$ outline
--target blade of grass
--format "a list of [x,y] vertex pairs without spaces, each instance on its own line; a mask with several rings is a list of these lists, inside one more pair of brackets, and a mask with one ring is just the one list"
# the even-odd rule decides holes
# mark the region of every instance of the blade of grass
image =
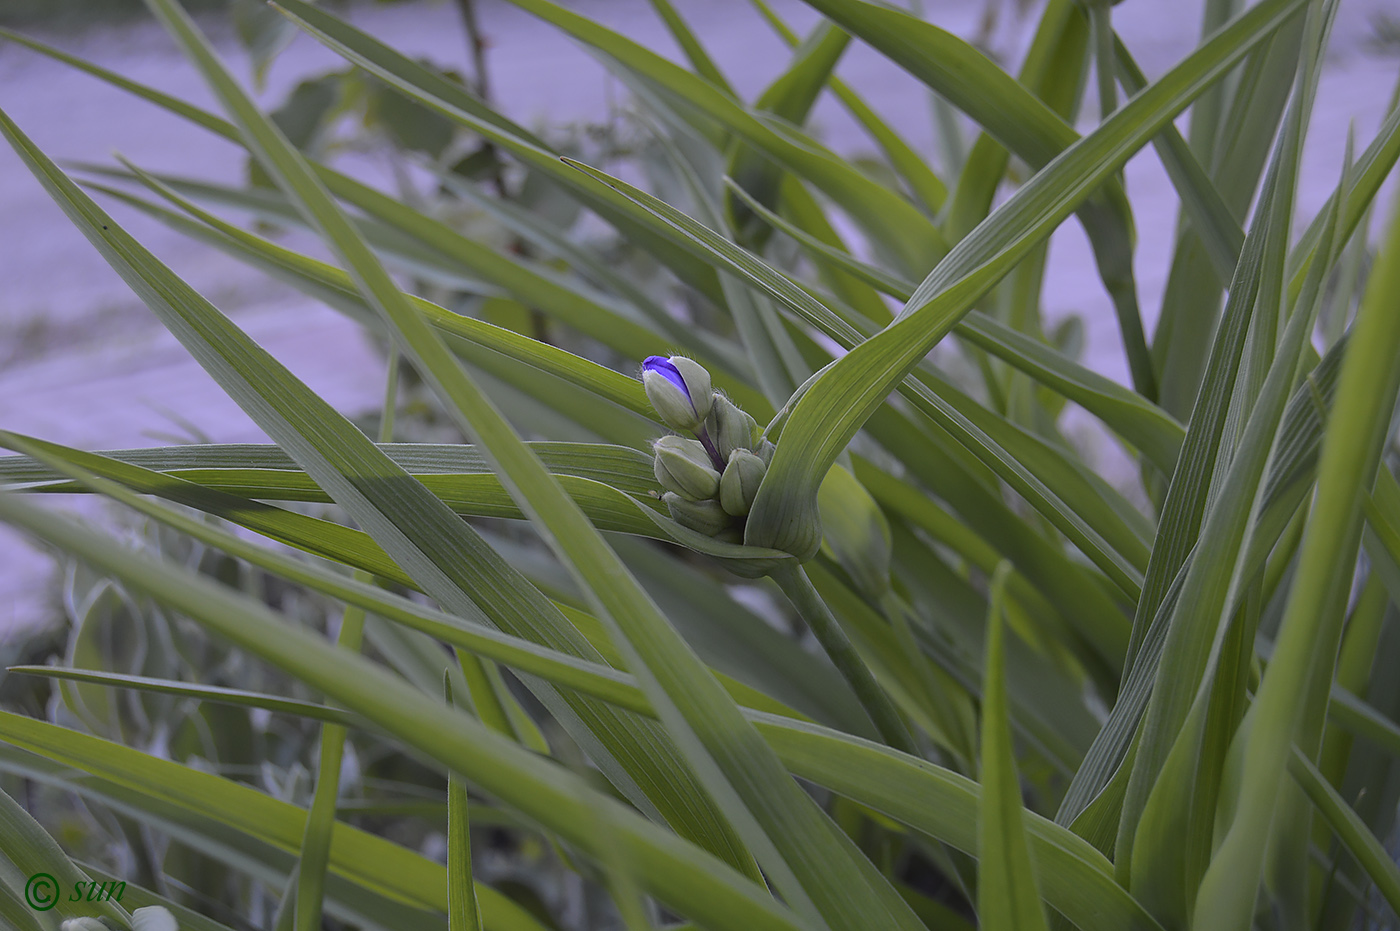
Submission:
[[[1183,206],[1220,280],[1227,281],[1232,278],[1244,241],[1244,233],[1210,176],[1173,125],[1169,123],[1154,141],[1154,146],[1181,200]],[[1119,77],[1128,95],[1132,96],[1146,87],[1148,82],[1127,48],[1118,37],[1113,38]]]
[[[722,861],[592,788],[564,769],[533,754],[363,658],[335,648],[305,630],[281,621],[258,602],[190,573],[132,553],[87,530],[16,499],[14,494],[0,494],[0,519],[78,555],[197,620],[224,639],[263,658],[369,720],[557,833],[584,852],[593,851],[598,838],[577,828],[592,818],[605,817],[614,823],[613,837],[629,849],[645,887],[681,912],[717,926],[794,929],[802,927],[762,889]],[[180,778],[163,780],[172,791],[184,784],[199,804],[209,804],[201,787],[226,781],[152,758],[136,751],[12,714],[0,713],[0,731],[10,743],[119,780],[139,790],[149,790],[156,775],[178,772]],[[249,815],[235,804],[222,809],[243,819]],[[248,797],[267,798],[248,789]]]
[[[960,152],[957,108],[935,91],[934,113],[940,129],[951,130],[955,141],[943,147],[949,151],[949,160],[958,172],[956,186],[942,222],[945,233],[952,242],[959,241],[991,212],[996,192],[1007,172],[1010,152],[986,130],[980,132],[969,153]],[[1078,85],[1082,72],[1088,38],[1087,21],[1072,0],[1055,0],[1046,5],[1016,80],[1043,99],[1049,97],[1052,88],[1062,89],[1068,80]],[[1079,87],[1074,87],[1069,93],[1060,95],[1056,112],[1064,119],[1072,118],[1071,108],[1078,105]]]
[[[931,223],[913,206],[806,137],[776,128],[697,76],[636,43],[580,15],[544,0],[511,0],[515,5],[568,32],[585,44],[615,60],[643,80],[664,89],[762,149],[796,173],[810,179],[852,215],[909,270],[922,270],[944,252],[941,237]],[[320,40],[409,95],[456,118],[470,117],[454,105],[455,92],[423,74],[425,70],[315,7],[299,0],[276,4],[287,16]],[[569,187],[578,187],[576,178]]]
[[973,233],[966,237],[920,286],[896,322],[845,355],[797,402],[750,515],[746,540],[804,556],[813,552],[820,533],[815,523],[815,491],[831,462],[888,394],[979,297],[1124,162],[1130,153],[1146,142],[1193,98],[1226,72],[1230,65],[1299,9],[1299,0],[1268,0],[1253,7],[1161,79],[1115,113],[1103,126],[1078,142],[1037,175]]
[[[448,854],[448,909],[449,931],[482,931],[482,922],[472,874],[472,855],[469,828],[469,801],[466,787],[455,773],[448,773],[448,828],[447,832]],[[444,675],[445,701],[450,708],[455,706],[450,675]]]
[[[189,848],[274,889],[284,886],[293,869],[305,810],[225,778],[199,779],[188,775],[192,770],[169,761],[137,754],[132,777],[120,783],[5,743],[0,743],[0,770],[76,796],[161,831]],[[443,866],[417,853],[344,824],[336,831],[335,873],[328,878],[329,910],[340,920],[368,926],[422,928],[446,931],[446,878]],[[545,927],[529,911],[485,884],[479,891],[489,926],[502,931],[541,931]],[[105,773],[119,755],[98,756],[109,748],[128,749],[88,737],[89,767]],[[202,797],[205,792],[218,799],[212,804]],[[57,729],[60,735],[88,736]]]
[[[591,361],[483,321],[453,313],[416,295],[408,298],[449,340],[454,350],[468,362],[526,389],[540,380],[517,375],[524,368],[504,368],[502,357],[578,385],[654,423],[654,415],[638,381]],[[174,199],[185,210],[203,222],[198,223],[122,191],[99,185],[88,185],[122,200],[182,233],[211,244],[261,269],[377,330],[383,326],[355,289],[348,275],[338,268],[282,247],[216,218],[177,194]],[[761,411],[767,407],[766,399],[746,383],[717,370],[714,378],[746,409]],[[587,416],[585,408],[567,412],[600,433],[608,433]],[[540,391],[544,397],[562,400],[558,391]],[[711,359],[720,357],[720,347],[713,347],[714,355],[699,353]],[[691,341],[674,341],[672,345],[685,348]],[[732,346],[721,351],[732,354]]]
[[[1079,138],[1067,120],[962,38],[900,10],[854,0],[806,0],[813,7],[856,34],[963,111],[1033,169],[1041,169]],[[1118,181],[1108,176],[1105,190],[1093,193],[1077,208],[1095,255],[1100,275],[1114,303],[1135,389],[1149,400],[1156,400],[1156,381],[1141,324],[1132,267],[1133,226],[1130,207]],[[1062,15],[1072,15],[1069,4],[1061,5]],[[1053,21],[1052,11],[1046,11],[1046,21]]]
[[978,812],[978,918],[985,927],[1012,931],[1048,931],[1023,824],[1024,810],[1010,730],[1005,673],[1005,635],[1004,604],[1006,579],[1012,566],[1002,561],[993,573],[990,592],[983,692],[980,765],[982,790]]
[[[7,121],[0,118],[0,125],[70,216],[229,393],[316,478],[317,483],[393,554],[425,591],[454,613],[486,612],[497,626],[588,659],[597,654],[551,605],[443,503],[379,452],[373,444],[126,235]],[[618,712],[576,696],[560,696],[545,683],[532,683],[542,702],[571,727],[612,781],[644,810],[671,823],[743,867],[752,861],[692,777],[676,769],[679,758],[671,741],[650,722],[628,720]],[[355,238],[359,265],[378,272],[376,298],[390,302],[419,326],[426,327],[362,242]],[[316,186],[329,219],[349,228],[322,189]],[[246,112],[268,132],[275,132],[249,104]],[[240,96],[237,86],[229,81],[222,88]],[[293,154],[304,178],[310,172]]]
[[[982,788],[970,779],[874,743],[817,726],[754,715],[756,724],[793,774],[826,787],[976,857],[978,850],[977,813],[981,805]],[[1122,887],[1112,880],[1112,864],[1084,840],[1029,811],[1025,816],[1025,832],[1047,904],[1086,931],[1098,929],[1156,929],[1160,927]]]
[[[667,241],[648,238],[627,210],[619,211],[616,204],[596,198],[599,192],[576,188],[568,173],[559,169],[556,154],[534,135],[491,110],[459,84],[443,78],[440,74],[399,56],[403,64],[414,70],[415,77],[448,97],[454,114],[486,138],[561,183],[576,198],[636,242],[645,242],[649,251],[683,280],[710,298],[720,297],[718,283],[711,270],[670,248]],[[236,144],[243,145],[238,132],[228,121],[179,99],[124,77],[87,61],[8,30],[0,29],[0,38],[10,40],[80,70],[172,112]],[[322,168],[330,176],[346,177]]]
[[[306,561],[292,559],[174,510],[150,502],[78,465],[101,466],[93,454],[80,454],[54,445],[0,433],[0,440],[23,450],[97,491],[175,529],[287,579],[342,600],[385,619],[399,623],[463,649],[634,710],[649,708],[629,682],[630,678],[600,663],[588,662],[494,630],[488,626],[428,608],[367,583],[364,578],[350,577]],[[340,554],[331,549],[326,557],[334,559]],[[412,585],[412,580],[402,576],[402,583]]]
[[[850,42],[850,36],[828,21],[823,21],[813,31],[806,41],[796,49],[792,63],[755,99],[755,109],[769,113],[796,126],[803,126],[817,98]],[[741,144],[731,148],[725,174],[762,203],[771,207],[777,205],[785,171],[766,158],[762,151]],[[767,229],[758,222],[742,200],[727,193],[724,206],[727,224],[736,234],[736,240],[759,250],[767,238]]]
[[[833,74],[827,78],[827,85],[846,109],[862,126],[881,149],[892,167],[900,174],[917,200],[931,213],[935,213],[942,208],[947,196],[946,186],[930,167],[924,158],[837,75]],[[799,45],[799,38],[774,12],[764,0],[751,0],[765,20],[790,48]]]
[[[1126,669],[1118,700],[1066,793],[1055,820],[1062,824],[1074,823],[1077,830],[1107,831],[1084,835],[1102,849],[1111,849],[1128,772],[1134,739],[1160,661],[1167,625],[1186,574],[1180,570],[1167,590],[1134,663]],[[1241,578],[1251,578],[1266,567],[1266,560],[1311,489],[1315,472],[1315,453],[1322,431],[1322,418],[1331,404],[1344,343],[1334,346],[1294,394],[1286,410],[1275,453],[1264,486],[1262,512],[1249,546]],[[1081,825],[1078,812],[1086,812],[1095,808],[1096,816]],[[1103,813],[1111,810],[1112,826],[1108,825]],[[1110,790],[1117,793],[1115,802],[1105,798]]]
[[1299,685],[1313,680],[1310,671],[1319,655],[1334,659],[1338,617],[1351,576],[1361,531],[1360,497],[1373,481],[1383,438],[1388,430],[1400,380],[1400,318],[1391,311],[1400,297],[1400,213],[1397,209],[1368,286],[1341,371],[1336,405],[1324,439],[1318,471],[1317,495],[1299,557],[1299,567],[1279,630],[1276,649],[1255,700],[1253,725],[1243,739],[1243,768],[1240,785],[1249,787],[1237,800],[1234,816],[1201,886],[1195,912],[1196,926],[1204,931],[1234,926],[1251,915],[1265,854],[1259,840],[1269,828],[1294,739],[1318,697]]
[[[296,880],[292,927],[297,931],[321,931],[322,911],[332,832],[335,822],[347,728],[339,723],[323,722],[320,731],[319,758],[312,798],[295,873]],[[399,387],[399,354],[393,351],[388,360],[384,401],[381,406],[378,443],[392,442]],[[342,611],[336,638],[337,647],[358,653],[363,647],[366,614],[361,606],[350,604]],[[360,569],[352,574],[355,581],[369,584],[374,578]]]
[[[1106,489],[1086,490],[1084,477],[1063,462],[1058,451],[1003,419],[990,415],[946,381],[930,364],[916,373],[914,381],[898,390],[1017,490],[1097,563],[1124,591],[1135,598],[1148,551],[1144,540],[1103,505]],[[845,346],[855,346],[860,338],[859,332],[761,260],[654,197],[600,171],[569,160],[573,164],[683,231],[711,256],[722,259],[724,271],[744,277],[821,327]]]
[[[1176,461],[1184,431],[1170,416],[1138,394],[1069,359],[1042,342],[1008,327],[994,317],[973,309],[953,328],[957,336],[992,354],[1085,408],[1148,457],[1165,475],[1170,473]],[[860,261],[844,251],[833,248],[758,203],[737,187],[734,192],[767,222],[796,240],[817,262],[829,262],[900,301],[907,301],[918,285],[884,270]],[[842,315],[847,322],[859,327],[849,316]],[[819,295],[812,295],[820,303],[824,303]]]
[[[1259,185],[1281,119],[1300,56],[1301,18],[1281,29],[1249,55],[1228,93],[1225,106],[1229,115],[1221,122],[1213,153],[1201,157],[1235,218],[1243,220]],[[1221,292],[1230,279],[1219,279],[1199,235],[1190,227],[1179,235],[1153,341],[1154,356],[1161,376],[1162,392],[1159,403],[1176,417],[1185,417],[1199,391],[1205,359],[1200,351],[1199,334],[1218,328]]]
[[823,812],[791,781],[721,687],[665,619],[602,538],[407,301],[293,147],[229,77],[198,31],[172,0],[151,0],[151,5],[227,107],[267,171],[302,208],[357,278],[361,290],[390,324],[397,343],[455,412],[462,426],[481,443],[497,475],[589,597],[678,746],[686,764],[788,900],[805,920],[855,928],[872,915],[885,915],[898,926],[915,927],[918,920],[868,862],[840,847]]
[[363,726],[363,719],[354,713],[326,705],[246,690],[77,668],[20,665],[7,667],[6,672],[146,691],[161,694],[175,695],[234,706],[260,708],[265,710],[349,726]]
[[650,0],[651,5],[665,23],[668,31],[677,42],[696,73],[713,85],[731,96],[735,96],[733,90],[714,61],[706,51],[700,41],[669,0]]
[[119,903],[107,897],[90,904],[78,897],[76,905],[70,904],[74,899],[63,895],[64,889],[76,887],[80,890],[90,881],[88,876],[70,860],[59,845],[28,811],[4,791],[0,789],[0,837],[4,838],[4,855],[18,870],[20,875],[31,878],[24,888],[25,903],[37,912],[57,907],[60,914],[71,917],[90,916],[107,918],[123,925],[130,924],[130,915]]
[[[1186,468],[1174,475],[1163,517],[1158,546],[1164,555],[1158,591],[1184,566],[1187,572],[1177,604],[1168,622],[1164,650],[1122,811],[1115,862],[1121,878],[1128,874],[1137,845],[1152,855],[1154,834],[1133,845],[1137,819],[1145,816],[1149,793],[1158,793],[1166,813],[1189,810],[1183,798],[1168,798],[1176,790],[1191,795],[1180,774],[1157,773],[1174,755],[1178,765],[1195,769],[1192,747],[1202,739],[1187,732],[1188,710],[1197,728],[1203,728],[1221,638],[1234,615],[1246,580],[1238,576],[1269,455],[1311,329],[1322,284],[1321,267],[1310,278],[1311,292],[1295,306],[1278,363],[1268,370],[1270,398],[1256,405],[1249,386],[1250,346],[1263,341],[1272,353],[1300,155],[1311,95],[1311,66],[1300,70],[1298,90],[1270,164],[1260,208],[1251,227],[1239,278],[1232,284],[1230,301],[1193,417],[1194,437],[1189,428],[1187,442],[1198,456],[1183,459]],[[1173,872],[1148,865],[1133,874],[1149,882]],[[1190,899],[1184,889],[1166,892],[1158,885],[1160,903]],[[1135,631],[1141,630],[1161,600],[1154,601],[1135,617]],[[1237,428],[1231,422],[1231,411],[1249,418]],[[1184,551],[1195,546],[1196,556],[1187,566]],[[1215,806],[1206,800],[1200,810],[1213,811]]]
[[1352,855],[1362,866],[1368,876],[1394,912],[1400,915],[1400,871],[1391,855],[1302,751],[1295,746],[1288,760],[1288,772],[1304,791]]

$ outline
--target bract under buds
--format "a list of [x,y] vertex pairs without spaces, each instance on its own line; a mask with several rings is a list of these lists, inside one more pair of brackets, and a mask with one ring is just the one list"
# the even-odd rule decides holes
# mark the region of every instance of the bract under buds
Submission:
[[720,473],[711,466],[708,453],[699,441],[672,435],[668,435],[655,442],[654,474],[658,482],[668,491],[694,502],[714,497],[719,489]]
[[643,363],[642,381],[649,400],[662,421],[673,429],[691,431],[699,429],[711,411],[714,395],[708,371],[696,362],[679,356],[668,357],[650,356]]

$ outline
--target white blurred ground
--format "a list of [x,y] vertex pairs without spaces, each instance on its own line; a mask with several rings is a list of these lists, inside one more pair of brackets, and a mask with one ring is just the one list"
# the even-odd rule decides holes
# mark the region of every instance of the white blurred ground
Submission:
[[[214,442],[264,441],[265,437],[158,325],[61,213],[8,147],[0,147],[0,427],[90,449],[155,445],[192,423]],[[0,105],[51,157],[105,161],[114,150],[145,167],[236,181],[243,161],[234,147],[103,84],[11,44],[0,44]],[[351,414],[376,406],[382,388],[374,355],[360,333],[343,318],[132,212],[112,206],[114,216],[329,401]],[[504,111],[526,124],[601,119],[624,93],[592,58],[560,33],[501,1],[480,4],[495,98]],[[1369,141],[1382,117],[1396,77],[1396,62],[1366,52],[1371,16],[1394,8],[1392,0],[1343,0],[1304,158],[1300,216],[1311,217],[1336,182],[1348,128],[1354,124],[1359,147]],[[1049,317],[1078,311],[1088,323],[1087,362],[1118,381],[1127,379],[1115,323],[1079,228],[1071,221],[1054,237],[1045,290]],[[783,48],[744,0],[690,0],[679,4],[737,89],[751,100],[787,59]],[[149,24],[40,38],[141,81],[208,107],[212,99],[163,34]],[[1138,225],[1137,276],[1149,330],[1156,316],[1174,230],[1177,200],[1150,146],[1128,164],[1126,178]],[[1150,77],[1155,77],[1196,43],[1201,0],[1133,0],[1115,9],[1115,25]],[[376,36],[408,52],[465,69],[462,34],[452,3],[360,9],[352,18]],[[934,151],[927,97],[916,82],[856,42],[842,61],[839,71],[922,150]],[[41,596],[52,564],[0,526],[0,636],[42,618]],[[643,0],[576,0],[569,5],[673,57],[676,50]],[[273,67],[264,101],[278,102],[301,76],[338,65],[336,57],[303,37]],[[825,98],[814,117],[829,145],[846,155],[870,149],[864,138],[835,102]],[[930,20],[970,36],[982,4],[941,0],[924,4]],[[782,0],[774,5],[795,26],[808,27],[816,17],[797,0]],[[1026,36],[1006,27],[997,32],[997,48],[1013,54]],[[243,56],[228,36],[215,34],[226,53],[246,75]],[[1103,469],[1121,474],[1125,463],[1103,447]]]

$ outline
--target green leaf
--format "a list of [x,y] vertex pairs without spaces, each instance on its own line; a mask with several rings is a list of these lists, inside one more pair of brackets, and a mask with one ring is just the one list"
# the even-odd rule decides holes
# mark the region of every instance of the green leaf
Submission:
[[[947,197],[946,186],[930,167],[923,155],[919,153],[883,119],[839,76],[832,74],[827,77],[827,85],[848,111],[863,127],[884,153],[891,166],[900,174],[917,200],[932,214],[941,209]],[[789,47],[799,46],[799,38],[774,12],[764,0],[752,0],[755,7]]]
[[[135,242],[26,139],[2,113],[0,128],[54,197],[110,263],[233,398],[310,473],[316,481],[364,527],[427,593],[452,613],[478,619],[486,611],[491,624],[589,660],[598,655],[542,594],[519,575],[443,502],[385,456],[367,438]],[[749,859],[721,818],[704,799],[698,783],[676,771],[677,756],[672,743],[652,722],[626,718],[616,710],[573,694],[560,695],[544,683],[534,682],[537,696],[573,728],[608,776],[633,802],[744,865]],[[358,238],[355,268],[378,270],[376,300],[387,300],[426,327]],[[264,133],[276,132],[221,71],[230,99],[241,100]],[[291,156],[305,180],[310,172],[280,137],[281,152]],[[325,198],[326,217],[346,223]],[[211,56],[202,61],[217,68]]]
[[1040,897],[1023,824],[1024,808],[1011,737],[1006,687],[1004,606],[1006,579],[1012,566],[1002,561],[992,575],[989,605],[982,714],[980,775],[983,790],[978,809],[979,864],[977,902],[979,925],[993,931],[1049,931]]
[[[1292,307],[1287,329],[1274,354],[1289,226],[1305,121],[1309,66],[1300,77],[1300,88],[1271,161],[1263,200],[1250,231],[1205,382],[1193,416],[1181,469],[1174,474],[1154,556],[1161,556],[1157,592],[1181,569],[1186,573],[1176,605],[1166,619],[1165,644],[1120,822],[1116,866],[1157,888],[1154,903],[1177,909],[1186,904],[1186,893],[1165,880],[1176,872],[1157,861],[1161,856],[1176,861],[1178,853],[1161,844],[1169,829],[1133,843],[1136,822],[1155,794],[1168,820],[1190,810],[1195,780],[1183,775],[1197,767],[1199,746],[1208,731],[1235,726],[1235,720],[1206,723],[1206,703],[1218,708],[1233,704],[1231,697],[1212,695],[1217,664],[1234,662],[1220,654],[1246,589],[1255,581],[1238,574],[1244,562],[1269,458],[1296,374],[1305,359],[1322,285],[1321,265],[1310,278],[1307,293]],[[1209,845],[1205,813],[1214,811],[1213,787],[1208,785],[1199,807],[1199,844]],[[1141,604],[1134,631],[1144,630],[1161,600]],[[1266,345],[1273,358],[1248,358],[1246,349]],[[1131,857],[1140,848],[1154,859],[1139,869]],[[1248,419],[1227,431],[1230,410]],[[1208,860],[1209,850],[1189,850],[1186,859]],[[1255,397],[1250,377],[1266,386]],[[1196,551],[1189,563],[1184,559],[1190,546]],[[1194,885],[1199,877],[1187,875],[1186,885]]]
[[[754,105],[756,109],[768,112],[796,126],[803,125],[819,94],[849,43],[851,37],[829,22],[821,22],[803,45],[797,49],[793,62],[760,94]],[[740,144],[731,149],[725,174],[770,209],[777,203],[784,175],[783,169],[766,158],[762,151]],[[742,201],[729,194],[725,203],[728,224],[737,234],[738,240],[757,246],[766,240],[766,231],[755,219]]]
[[[257,602],[206,579],[128,551],[87,530],[16,499],[15,494],[0,494],[0,518],[83,558],[194,619],[235,646],[258,655],[470,780],[474,785],[548,827],[583,852],[596,852],[597,836],[582,828],[600,816],[612,822],[612,838],[624,847],[644,887],[677,910],[709,925],[794,930],[801,926],[761,888],[729,866],[552,763],[537,756],[363,658],[335,648],[313,634],[281,620]],[[0,733],[6,741],[146,793],[156,789],[242,824],[273,828],[284,849],[296,850],[302,826],[285,814],[293,808],[245,787],[110,743],[13,714],[0,713]],[[374,888],[411,879],[412,888],[434,888],[433,908],[446,909],[446,886],[437,870],[402,869],[403,859],[362,849],[354,860],[359,884]],[[351,829],[346,832],[374,850],[395,851],[395,845]],[[491,900],[481,891],[484,915],[491,926]]]
[[[792,773],[856,801],[966,853],[978,855],[977,814],[981,806],[981,790],[975,781],[876,744],[814,725],[755,714],[755,723]],[[1025,816],[1025,833],[1047,903],[1084,931],[1139,929],[1156,929],[1160,927],[1127,892],[1112,879],[1112,864],[1084,840],[1029,811]]]
[[1301,735],[1305,716],[1317,713],[1315,690],[1301,686],[1312,681],[1309,671],[1318,655],[1334,658],[1342,611],[1361,534],[1361,494],[1372,482],[1400,385],[1400,317],[1391,311],[1400,299],[1400,213],[1396,211],[1366,291],[1340,375],[1336,405],[1324,439],[1318,471],[1317,494],[1299,556],[1299,566],[1280,625],[1275,652],[1255,699],[1253,725],[1244,737],[1240,785],[1249,787],[1235,801],[1234,817],[1203,881],[1195,909],[1196,925],[1204,931],[1235,926],[1252,914],[1257,886],[1263,869],[1264,851],[1258,841],[1269,829],[1294,739]]
[[[1244,234],[1211,178],[1173,124],[1168,124],[1154,141],[1154,145],[1192,223],[1193,231],[1199,236],[1220,280],[1230,280],[1238,262],[1244,239]],[[1149,84],[1121,39],[1114,35],[1114,45],[1120,78],[1129,97],[1139,92]]]
[[722,814],[712,844],[730,843],[724,827],[736,833],[804,920],[830,920],[834,928],[858,927],[873,914],[884,914],[900,926],[917,927],[913,913],[869,862],[839,842],[823,812],[786,775],[727,694],[660,613],[599,534],[458,363],[433,329],[417,314],[303,160],[229,77],[190,21],[171,0],[151,0],[154,9],[215,90],[270,175],[296,201],[344,263],[353,270],[361,291],[391,327],[396,343],[439,394],[464,429],[481,444],[499,478],[588,596],[680,751],[683,772],[692,772]]
[[921,285],[894,323],[858,346],[825,371],[796,404],[749,519],[745,542],[778,548],[806,558],[821,539],[815,509],[815,492],[831,463],[888,394],[983,294],[1178,112],[1297,9],[1300,0],[1266,0],[1251,9],[1069,149],[1010,198],[1000,209],[957,245]]
[[358,726],[363,719],[353,713],[321,704],[240,689],[188,683],[172,680],[55,666],[22,666],[7,666],[7,672],[118,687],[127,687],[165,694],[177,695],[237,706],[262,708],[266,710],[351,726]]
[[733,91],[721,72],[698,39],[676,10],[670,0],[650,0],[652,6],[661,17],[671,35],[679,44],[691,65],[700,76],[728,94],[733,95]]
[[1400,913],[1400,870],[1389,853],[1313,764],[1298,748],[1294,747],[1288,761],[1288,772],[1304,791],[1351,853],[1361,864],[1366,873],[1394,912]]
[[[1095,480],[1068,465],[1059,451],[1015,425],[991,415],[949,383],[933,366],[925,364],[909,385],[898,388],[912,403],[981,459],[1081,547],[1128,594],[1135,597],[1147,559],[1146,534],[1126,525],[1122,516],[1133,511],[1125,505],[1116,511],[1102,505],[1117,495],[1105,486],[1087,489]],[[656,198],[590,167],[570,162],[679,229],[709,255],[721,258],[724,270],[753,283],[825,330],[846,346],[856,345],[860,332],[785,277],[755,257]],[[753,533],[754,522],[748,522],[745,535]]]
[[[811,5],[875,47],[981,125],[991,135],[1035,169],[1042,168],[1079,138],[1067,121],[966,41],[909,13],[857,0],[806,0]],[[1106,188],[1077,206],[1098,263],[1099,271],[1116,308],[1135,388],[1151,401],[1156,399],[1156,382],[1142,329],[1132,268],[1133,225],[1130,207],[1118,181],[1108,179]]]
[[[1065,357],[1041,341],[1012,329],[993,317],[973,309],[953,329],[957,336],[996,356],[1088,410],[1144,454],[1163,474],[1169,474],[1175,465],[1184,431],[1178,422],[1142,396]],[[751,209],[767,222],[792,237],[819,262],[827,262],[858,277],[884,293],[907,302],[917,285],[875,266],[860,261],[848,253],[827,245],[747,196],[741,189],[734,188],[736,195],[746,200]],[[828,322],[827,333],[834,336],[835,327]],[[861,325],[847,316],[844,320],[857,326]]]
[[[376,47],[452,103],[448,113],[558,181],[574,196],[635,241],[647,243],[648,250],[684,280],[711,298],[719,296],[718,284],[711,270],[669,247],[665,240],[649,240],[644,235],[646,227],[637,225],[634,214],[605,199],[597,200],[598,191],[574,186],[568,172],[557,163],[557,155],[534,135],[491,110],[474,97],[462,86],[382,46]],[[241,146],[242,141],[233,125],[217,116],[169,95],[121,76],[82,59],[7,30],[0,29],[0,36],[83,71],[172,112]],[[323,168],[328,176],[337,174]]]
[[[636,43],[581,16],[545,0],[511,0],[516,5],[556,25],[641,77],[679,98],[814,183],[852,214],[911,274],[923,271],[943,253],[944,248],[937,230],[912,204],[865,176],[843,160],[792,130],[766,121],[697,76]],[[464,108],[463,94],[422,73],[423,69],[317,8],[299,0],[288,0],[277,5],[312,35],[411,96],[467,123],[482,133],[491,131]],[[502,144],[512,143],[511,151],[552,174],[558,171],[519,147],[517,140],[501,138]],[[593,191],[595,202],[602,191],[575,178],[564,183],[572,189]],[[604,202],[618,203],[604,195]]]
[[[88,468],[128,482],[141,477],[134,469],[104,468],[99,457],[0,432],[3,442],[25,450],[88,486],[182,532],[269,571],[456,646],[610,702],[643,711],[650,709],[626,676],[600,663],[592,663],[499,632],[486,625],[448,615],[310,562],[293,559],[167,507],[154,504],[96,475]],[[347,562],[347,552],[324,541],[333,527],[352,541],[362,535],[323,521],[313,521],[306,534],[323,540],[321,552],[328,558]],[[379,552],[386,568],[361,558],[361,567],[409,585],[413,583]],[[243,524],[295,546],[303,542],[298,533],[277,533],[275,527],[249,521]],[[170,496],[196,507],[211,508],[199,497]],[[300,525],[313,519],[289,514],[287,524]]]
[[[1207,97],[1211,105],[1205,113],[1219,113],[1219,132],[1206,136],[1193,114],[1193,146],[1211,145],[1211,150],[1195,152],[1211,168],[1213,181],[1236,219],[1243,220],[1257,189],[1277,132],[1298,63],[1302,21],[1301,17],[1286,25],[1249,55],[1235,80]],[[1161,379],[1160,404],[1176,417],[1184,419],[1197,397],[1206,359],[1200,351],[1199,334],[1218,329],[1221,292],[1230,279],[1219,277],[1203,243],[1193,228],[1186,228],[1178,238],[1153,340],[1153,353]],[[1234,15],[1234,6],[1218,11],[1222,17]],[[1214,107],[1223,100],[1223,112]]]
[[[466,788],[455,773],[449,773],[448,788],[448,865],[449,931],[482,931],[482,924],[472,871],[472,857],[469,827],[469,800]],[[444,682],[448,707],[455,707],[450,676],[445,676]]]
[[26,880],[23,890],[8,890],[23,895],[26,905],[38,912],[56,907],[60,915],[71,917],[90,916],[105,917],[125,925],[131,917],[119,903],[105,898],[91,904],[81,899],[74,906],[63,892],[78,883],[87,884],[90,878],[69,859],[60,846],[26,810],[8,794],[0,789],[0,837],[5,838],[3,854]]

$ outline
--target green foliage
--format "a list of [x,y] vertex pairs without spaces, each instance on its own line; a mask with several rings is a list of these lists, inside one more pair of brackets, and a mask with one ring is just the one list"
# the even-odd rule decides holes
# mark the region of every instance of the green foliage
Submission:
[[[249,168],[243,186],[118,164],[77,166],[77,181],[0,112],[0,132],[80,231],[274,444],[86,452],[0,431],[0,518],[68,556],[66,642],[17,654],[0,696],[0,914],[17,927],[58,927],[18,904],[28,872],[127,878],[135,905],[103,917],[130,929],[167,908],[183,928],[740,929],[1338,929],[1395,922],[1400,689],[1386,672],[1400,657],[1400,508],[1394,414],[1400,380],[1400,216],[1372,243],[1368,220],[1400,154],[1400,110],[1353,156],[1317,215],[1297,218],[1301,154],[1337,5],[1326,0],[1208,2],[1200,45],[1151,83],[1113,31],[1113,4],[1050,0],[1015,75],[959,37],[906,12],[863,0],[808,0],[825,18],[804,38],[761,1],[754,6],[793,53],[779,77],[748,103],[669,0],[651,4],[686,60],[680,65],[550,0],[510,0],[591,48],[634,94],[627,115],[604,129],[530,132],[494,109],[472,2],[462,2],[471,76],[407,57],[305,0],[235,10],[257,83],[289,37],[305,32],[346,59],[263,113],[176,0],[147,5],[197,68],[227,119],[10,32],[0,37],[83,70],[242,148]],[[380,414],[356,424],[334,410],[129,235],[93,196],[133,208],[283,281],[359,322],[385,346],[388,388]],[[1120,327],[1134,387],[1118,386],[1077,361],[1073,324],[1042,321],[1046,239],[1069,218],[1083,224]],[[1119,172],[1148,143],[1157,147],[1182,204],[1170,279],[1160,302],[1142,298],[1131,270],[1136,217]],[[933,93],[946,164],[937,168],[835,73],[853,38],[883,54]],[[816,99],[829,89],[868,132],[876,157],[841,159],[804,128]],[[1091,414],[1140,471],[1110,478],[1070,440],[1061,418],[1070,402]],[[96,493],[142,524],[125,542],[53,513],[47,496]],[[399,170],[392,194],[337,169],[342,153],[383,151]],[[330,263],[278,244],[283,228],[310,230]],[[1088,133],[1074,131],[1088,86],[1103,117]],[[965,147],[950,107],[982,133]],[[1150,342],[1138,307],[1163,307]]]

